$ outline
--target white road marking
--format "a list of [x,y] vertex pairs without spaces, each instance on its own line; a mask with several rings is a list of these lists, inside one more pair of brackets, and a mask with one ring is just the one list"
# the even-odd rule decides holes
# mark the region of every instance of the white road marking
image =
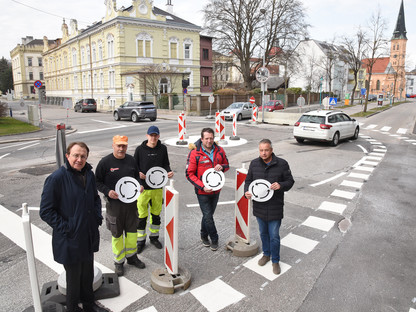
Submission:
[[372,151],[377,152],[384,153],[387,151],[384,149],[375,149]]
[[373,124],[368,125],[365,129],[373,129],[377,127],[377,125]]
[[386,156],[385,155],[384,153],[371,152],[370,154],[369,152],[369,156],[382,157]]
[[[224,205],[235,204],[235,200],[230,201],[218,202],[217,205]],[[187,204],[186,207],[199,207],[199,204]]]
[[383,127],[379,130],[381,131],[388,132],[391,128],[392,127],[386,126]]
[[358,182],[346,180],[345,180],[339,185],[344,186],[356,188],[361,188],[363,184],[362,182]]
[[390,134],[391,137],[398,137],[401,135],[397,134]]
[[22,150],[35,146],[41,144],[39,143],[40,142],[36,143],[17,149],[20,150],[18,151]]
[[36,142],[37,142],[37,140],[35,141],[28,141],[20,143],[14,144],[10,144],[9,146],[9,144],[5,146],[0,147],[0,149],[10,149],[10,148],[19,146],[29,144]]
[[354,192],[349,192],[336,189],[331,194],[331,196],[339,197],[347,199],[353,199],[356,195],[356,193]]
[[126,127],[125,125],[120,125],[120,126],[108,128],[104,128],[100,129],[89,130],[77,132],[79,134],[84,134],[88,133],[97,132],[103,131],[110,130],[118,129]]
[[[120,296],[114,298],[98,300],[104,305],[114,311],[121,311],[134,302],[147,294],[148,291],[124,277],[119,277],[120,291]],[[33,244],[36,258],[40,261],[59,274],[64,271],[63,266],[53,260],[52,245],[52,240],[51,236],[39,228],[32,224],[32,230]],[[15,229],[22,229],[22,221],[21,217],[5,208],[4,206],[0,205],[0,232],[24,250],[26,250],[23,232]],[[97,262],[93,263],[104,273],[113,272],[113,271]]]
[[235,303],[239,301],[245,297],[245,295],[239,292],[221,280],[220,279],[216,279],[210,282],[190,291],[191,294],[210,312],[214,312],[219,311],[225,308],[230,305]]
[[365,158],[366,160],[370,160],[381,161],[382,159],[382,157],[370,156],[366,156]]
[[91,119],[91,121],[100,122],[98,123],[110,124],[114,125],[118,123],[114,122],[111,122],[99,120]]
[[383,143],[379,142],[370,142],[370,144],[375,145],[380,145]]
[[365,140],[369,141],[367,142],[375,142],[378,140],[370,138]]
[[309,216],[301,225],[307,226],[310,227],[324,231],[328,232],[333,226],[335,223],[335,221],[321,218],[316,217],[312,216]]
[[279,275],[275,275],[272,270],[272,265],[271,261],[270,261],[263,266],[258,266],[258,261],[263,255],[261,252],[260,254],[243,264],[244,266],[262,276],[271,281],[272,281],[281,276],[291,268],[291,266],[279,260],[279,264],[281,268],[281,272]]
[[401,134],[406,134],[407,133],[407,129],[403,128],[400,128],[395,132]]
[[359,145],[356,146],[360,148],[361,148],[364,153],[367,154],[368,152],[363,146]]
[[288,235],[284,237],[281,241],[281,245],[285,246],[303,253],[307,254],[313,250],[319,242],[314,240],[310,239],[291,233],[288,234]]
[[348,175],[348,177],[360,179],[366,180],[369,179],[370,175],[368,174],[364,174],[352,172]]
[[10,153],[6,153],[8,154],[5,154],[1,156],[0,155],[0,159],[1,159],[8,156],[9,154],[10,156]]
[[325,201],[321,203],[317,210],[322,210],[335,213],[342,215],[347,206],[344,204],[335,203],[326,201]]
[[149,307],[145,309],[137,311],[138,312],[158,312],[154,306],[150,306],[152,307]]
[[331,181],[336,179],[346,174],[346,172],[341,172],[343,173],[340,173],[332,177],[327,179],[310,185],[311,186],[313,187],[324,184]]
[[375,169],[372,167],[370,167],[362,166],[359,165],[357,166],[353,169],[358,170],[364,171],[371,172]]
[[412,139],[408,140],[405,141],[411,143],[413,142],[416,142],[416,140]]
[[404,140],[409,139],[409,137],[398,137],[399,140]]

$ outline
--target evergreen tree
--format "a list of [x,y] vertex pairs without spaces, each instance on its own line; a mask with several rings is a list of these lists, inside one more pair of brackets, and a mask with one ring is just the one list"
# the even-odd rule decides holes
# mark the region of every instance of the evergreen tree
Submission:
[[11,64],[8,60],[3,57],[0,60],[0,91],[4,94],[9,90],[13,89],[13,83],[12,68]]

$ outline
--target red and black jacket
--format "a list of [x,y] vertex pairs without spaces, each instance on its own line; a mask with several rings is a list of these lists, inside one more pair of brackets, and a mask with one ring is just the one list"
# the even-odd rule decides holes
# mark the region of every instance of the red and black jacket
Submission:
[[202,147],[202,143],[200,139],[195,143],[195,148],[190,151],[188,155],[187,161],[186,172],[186,178],[192,183],[195,188],[196,194],[200,194],[205,195],[215,194],[220,192],[220,190],[209,193],[203,191],[204,186],[202,180],[202,176],[204,172],[208,169],[213,168],[219,163],[223,168],[223,172],[229,171],[229,165],[227,157],[225,152],[223,148],[214,143],[213,148],[214,148],[213,161],[211,161],[210,157],[203,151]]

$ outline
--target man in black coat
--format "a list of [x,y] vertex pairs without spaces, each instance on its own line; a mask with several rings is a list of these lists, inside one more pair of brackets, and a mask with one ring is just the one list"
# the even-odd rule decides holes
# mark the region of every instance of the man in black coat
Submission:
[[[53,228],[52,240],[53,254],[56,262],[63,264],[66,272],[66,301],[67,311],[108,311],[98,306],[94,301],[93,285],[94,271],[93,267],[94,257],[94,252],[98,251],[100,238],[98,227],[102,224],[101,201],[97,191],[94,174],[91,167],[87,162],[89,150],[86,144],[82,142],[73,142],[67,146],[65,164],[50,175],[46,179],[41,197],[40,210],[40,217]],[[83,310],[78,306],[79,302],[83,304]]]
[[258,261],[259,266],[263,266],[271,259],[274,274],[280,274],[281,271],[279,263],[280,259],[280,240],[279,231],[283,217],[284,197],[284,192],[290,190],[294,183],[290,168],[286,160],[278,157],[273,153],[272,142],[268,139],[262,139],[259,144],[259,157],[251,161],[244,187],[245,197],[249,199],[253,197],[248,189],[251,182],[261,178],[271,183],[270,189],[274,190],[273,196],[266,202],[253,201],[253,213],[256,217],[259,225],[260,235],[262,242],[263,257]]

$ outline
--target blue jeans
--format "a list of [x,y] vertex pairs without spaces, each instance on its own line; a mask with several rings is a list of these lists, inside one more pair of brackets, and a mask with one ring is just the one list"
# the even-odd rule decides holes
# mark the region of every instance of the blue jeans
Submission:
[[265,221],[257,217],[258,225],[259,223],[260,237],[261,237],[263,254],[270,257],[271,256],[272,263],[276,263],[280,261],[280,238],[279,231],[281,224],[282,220],[277,220]]
[[203,195],[197,194],[197,197],[202,214],[203,215],[201,223],[201,231],[200,233],[202,238],[208,238],[208,235],[213,243],[218,243],[218,235],[213,216],[216,208],[219,197],[219,193],[216,194],[208,195]]

